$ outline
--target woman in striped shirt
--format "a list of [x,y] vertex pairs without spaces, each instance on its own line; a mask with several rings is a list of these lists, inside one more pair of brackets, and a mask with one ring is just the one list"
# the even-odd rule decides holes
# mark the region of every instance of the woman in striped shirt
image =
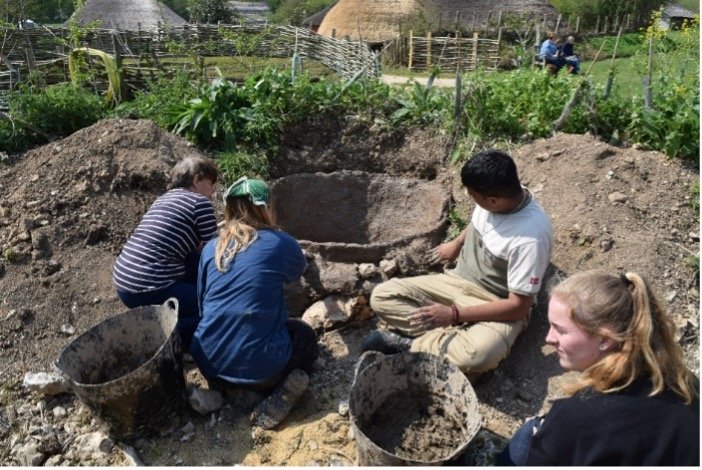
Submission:
[[202,245],[216,236],[217,226],[214,209],[211,202],[218,173],[215,163],[207,157],[189,156],[178,163],[171,172],[171,180],[167,192],[155,200],[125,244],[113,268],[113,278],[119,298],[130,308],[164,303],[168,298],[174,297],[179,300],[178,326],[186,352],[198,321],[197,288],[197,271]]

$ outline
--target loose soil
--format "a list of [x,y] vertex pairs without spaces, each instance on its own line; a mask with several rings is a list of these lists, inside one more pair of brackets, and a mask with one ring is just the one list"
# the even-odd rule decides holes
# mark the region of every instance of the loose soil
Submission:
[[[48,429],[61,444],[46,451],[53,465],[79,463],[67,455],[76,433],[86,433],[100,426],[73,395],[44,398],[20,386],[25,372],[49,371],[60,352],[73,338],[124,309],[114,293],[110,270],[119,250],[152,201],[165,190],[168,172],[176,161],[198,150],[147,121],[107,120],[62,139],[13,158],[0,168],[0,246],[3,255],[0,261],[0,373],[3,383],[0,392],[0,464],[11,465],[21,463],[10,450]],[[595,268],[616,272],[628,270],[645,274],[669,308],[690,367],[699,371],[699,281],[691,259],[700,251],[698,202],[690,189],[699,179],[699,171],[650,150],[613,147],[590,136],[558,134],[510,150],[518,164],[520,175],[553,220],[555,242],[549,284],[568,273]],[[362,339],[378,322],[374,319],[326,331],[320,337],[321,358],[299,407],[276,430],[252,432],[247,415],[253,398],[228,396],[224,408],[204,417],[189,409],[157,436],[128,442],[147,465],[353,465],[357,450],[344,406]],[[281,154],[272,167],[272,177],[346,169],[433,180],[450,189],[457,214],[468,218],[472,205],[460,187],[459,168],[445,164],[446,138],[417,128],[396,134],[344,118],[336,120],[313,119],[284,133]],[[527,417],[546,411],[554,399],[561,396],[560,385],[574,377],[559,368],[553,348],[544,345],[546,296],[544,292],[527,328],[499,368],[482,376],[474,384],[484,425],[464,463],[490,463],[492,455]],[[123,455],[114,450],[102,457],[92,457],[91,465],[124,465]],[[187,371],[188,384],[204,384],[192,364]],[[400,210],[390,223],[413,224]]]

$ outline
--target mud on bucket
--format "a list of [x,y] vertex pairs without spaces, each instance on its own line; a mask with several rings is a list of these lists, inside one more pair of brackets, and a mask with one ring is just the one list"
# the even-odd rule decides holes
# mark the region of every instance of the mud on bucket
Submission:
[[145,306],[127,311],[105,320],[78,337],[61,352],[55,365],[66,375],[73,391],[107,426],[111,436],[121,439],[151,434],[164,425],[173,413],[183,407],[185,396],[181,339],[176,327],[178,316],[178,300],[172,297],[162,305]]
[[471,385],[463,373],[454,365],[435,355],[409,352],[387,356],[377,353],[365,353],[359,361],[349,400],[349,409],[354,433],[358,449],[358,464],[362,466],[379,465],[385,466],[408,465],[440,465],[461,455],[480,429],[481,423],[477,398]]

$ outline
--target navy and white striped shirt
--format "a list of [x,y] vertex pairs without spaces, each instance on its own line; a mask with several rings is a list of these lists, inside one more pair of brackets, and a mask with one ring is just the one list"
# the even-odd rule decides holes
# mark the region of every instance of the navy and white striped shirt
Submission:
[[177,188],[169,191],[156,199],[124,246],[113,267],[113,281],[118,290],[133,293],[151,291],[165,288],[185,275],[185,258],[199,247],[200,243],[214,238],[217,232],[217,224],[213,207],[211,201],[201,194],[181,188]]

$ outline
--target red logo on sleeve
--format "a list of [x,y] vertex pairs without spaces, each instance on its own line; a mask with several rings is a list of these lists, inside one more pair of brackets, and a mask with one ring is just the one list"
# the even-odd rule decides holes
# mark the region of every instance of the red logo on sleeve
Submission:
[[540,278],[538,277],[530,277],[529,282],[532,285],[539,285],[540,283]]

